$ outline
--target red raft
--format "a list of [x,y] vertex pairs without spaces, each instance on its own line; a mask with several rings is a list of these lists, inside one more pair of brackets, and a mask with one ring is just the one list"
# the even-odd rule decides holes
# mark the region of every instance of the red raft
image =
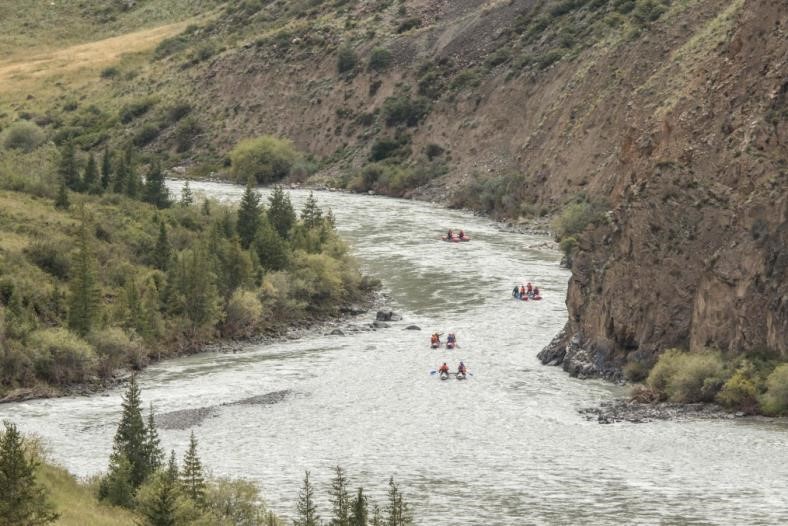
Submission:
[[447,236],[443,236],[441,239],[444,241],[453,242],[466,242],[470,241],[470,237],[466,236],[462,237],[464,238],[459,238],[459,236],[453,236],[450,240]]

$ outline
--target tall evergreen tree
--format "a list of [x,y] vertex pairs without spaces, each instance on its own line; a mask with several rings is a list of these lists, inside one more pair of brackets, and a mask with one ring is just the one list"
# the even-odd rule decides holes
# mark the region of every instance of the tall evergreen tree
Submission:
[[179,481],[179,470],[175,450],[171,450],[171,454],[168,463],[167,468],[165,472],[168,477],[174,482]]
[[388,502],[386,509],[386,526],[408,526],[412,524],[408,508],[400,491],[392,476],[389,481]]
[[178,524],[177,515],[177,508],[178,490],[177,481],[171,479],[166,473],[157,473],[150,489],[152,494],[146,495],[148,498],[139,503],[139,510],[144,520],[142,524],[145,526],[174,526]]
[[169,266],[172,255],[171,256],[172,249],[168,238],[165,224],[163,220],[160,223],[159,233],[153,255],[153,263],[155,267],[165,272]]
[[207,197],[203,202],[202,204],[201,213],[205,216],[210,216],[211,214],[211,208],[210,201]]
[[333,526],[350,526],[350,509],[351,505],[350,498],[347,488],[347,480],[345,477],[344,471],[340,466],[336,466],[335,471],[335,476],[332,481],[331,492],[331,500],[333,512],[333,516],[330,524]]
[[101,193],[101,189],[99,180],[99,176],[97,164],[94,156],[91,152],[84,173],[82,181],[82,186],[84,191],[92,193]]
[[111,153],[107,145],[105,147],[102,158],[100,185],[103,191],[108,190],[112,181]]
[[269,199],[268,218],[271,224],[282,239],[288,239],[290,230],[295,223],[296,217],[293,207],[288,194],[284,192],[283,187],[279,185],[274,188],[273,192]]
[[305,227],[308,229],[316,228],[322,226],[323,220],[322,210],[318,207],[318,202],[311,191],[301,212],[301,219]]
[[100,305],[99,289],[95,269],[95,261],[90,246],[90,241],[87,226],[87,219],[83,208],[78,240],[77,253],[72,266],[73,271],[70,286],[70,293],[68,315],[68,324],[70,329],[81,335],[87,334],[93,326],[98,316]]
[[128,461],[128,468],[129,486],[134,490],[140,486],[152,472],[150,461],[150,450],[148,442],[148,433],[141,412],[141,392],[135,376],[132,374],[128,389],[123,397],[122,406],[122,416],[115,435],[112,453],[110,459],[110,475],[114,470],[122,467],[123,460]]
[[259,264],[265,269],[271,271],[283,270],[287,266],[289,259],[289,249],[287,241],[280,237],[269,222],[267,217],[263,217],[253,244],[252,249],[256,254]]
[[129,148],[126,153],[126,183],[125,194],[132,198],[138,198],[140,195],[142,183],[134,165],[133,151]]
[[110,457],[108,472],[100,481],[98,495],[101,500],[105,500],[114,505],[129,508],[134,507],[134,496],[136,489],[131,482],[132,476],[132,470],[130,462],[123,453],[113,454]]
[[330,208],[329,208],[324,219],[325,219],[325,224],[333,231],[336,227],[336,220],[332,209]]
[[58,192],[55,199],[54,205],[56,209],[63,210],[67,210],[70,206],[70,202],[68,196],[68,191],[63,177],[58,177],[59,181]]
[[129,169],[127,164],[125,155],[119,155],[117,164],[112,182],[112,191],[119,194],[127,192],[128,180],[128,175]]
[[123,300],[121,304],[123,320],[124,326],[128,328],[137,327],[142,317],[142,305],[139,290],[134,277],[129,276],[126,281]]
[[356,495],[351,504],[351,510],[349,522],[350,526],[368,526],[368,500],[366,496],[363,492],[363,488],[359,487]]
[[185,181],[181,191],[180,202],[181,207],[188,207],[192,205],[194,201],[194,198],[190,186],[189,181]]
[[381,510],[377,504],[374,504],[373,510],[372,517],[370,521],[370,526],[384,526],[384,522],[382,518]]
[[169,207],[171,203],[168,190],[165,184],[165,178],[159,163],[154,163],[150,168],[147,176],[145,180],[145,185],[143,191],[143,200],[161,209]]
[[193,430],[190,436],[190,442],[189,447],[184,457],[183,465],[180,479],[186,495],[199,506],[205,503],[205,492],[206,486],[202,469],[202,466],[197,454],[197,442]]
[[155,418],[154,405],[150,403],[146,432],[145,445],[147,456],[147,461],[150,472],[158,471],[163,465],[164,459],[164,452],[162,449],[155,422]]
[[204,247],[197,245],[185,256],[185,273],[182,277],[181,290],[184,301],[184,312],[192,324],[192,329],[196,330],[207,325],[213,325],[216,321],[219,309],[219,297],[216,285],[216,278],[211,269],[211,261]]
[[47,491],[36,481],[36,472],[40,463],[25,450],[22,438],[15,425],[9,422],[4,422],[5,431],[0,436],[0,526],[35,526],[48,524],[55,521],[58,517],[49,501]]
[[294,522],[294,526],[318,526],[320,522],[315,499],[314,489],[309,479],[309,471],[306,471],[304,480],[297,504],[297,518]]
[[62,149],[60,153],[60,159],[57,171],[58,175],[63,179],[67,188],[73,191],[81,191],[82,182],[79,175],[77,166],[75,149],[73,143],[67,142]]
[[260,223],[261,212],[260,205],[260,195],[255,191],[250,177],[248,182],[239,207],[236,227],[241,244],[243,248],[248,249],[255,237]]

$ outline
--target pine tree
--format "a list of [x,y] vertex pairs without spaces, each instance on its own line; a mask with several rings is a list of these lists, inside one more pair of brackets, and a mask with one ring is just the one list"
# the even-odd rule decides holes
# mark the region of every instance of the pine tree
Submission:
[[211,214],[211,210],[210,201],[207,197],[203,202],[202,204],[201,213],[205,216],[210,216]]
[[260,203],[260,195],[254,190],[251,177],[247,185],[239,207],[236,227],[241,244],[243,248],[248,249],[255,237],[260,223],[261,214]]
[[114,178],[112,181],[112,192],[120,194],[126,192],[128,181],[128,168],[125,156],[120,154],[115,172]]
[[336,222],[334,214],[332,209],[330,208],[329,208],[324,219],[326,226],[332,230],[335,230],[336,226]]
[[134,165],[133,153],[129,147],[126,153],[126,186],[125,191],[126,195],[132,198],[136,198],[139,197],[142,186],[139,175]]
[[316,228],[322,225],[323,221],[322,211],[319,207],[318,202],[311,191],[301,212],[301,219],[305,227],[308,229]]
[[59,176],[59,183],[58,192],[54,204],[55,208],[61,210],[67,210],[70,206],[67,187],[63,178]]
[[289,249],[287,241],[280,237],[276,232],[266,217],[263,217],[253,244],[252,249],[256,254],[259,264],[265,269],[271,271],[282,270],[287,267],[289,259]]
[[165,473],[173,482],[177,482],[179,479],[179,470],[175,450],[171,450],[171,453]]
[[152,492],[148,499],[140,503],[139,508],[144,520],[143,525],[148,526],[174,526],[178,524],[177,517],[177,508],[178,490],[177,481],[173,480],[165,473],[160,473],[156,475],[151,488]]
[[165,184],[165,178],[160,166],[158,163],[154,163],[150,168],[147,176],[145,180],[145,185],[143,191],[143,200],[161,209],[169,207],[171,204],[168,190]]
[[72,266],[73,271],[70,286],[68,321],[69,328],[81,335],[86,335],[92,328],[99,314],[100,302],[100,293],[94,268],[95,260],[90,248],[89,236],[87,228],[87,220],[83,209],[78,241],[78,250]]
[[45,489],[36,482],[36,474],[39,464],[25,449],[22,438],[15,425],[9,422],[4,422],[5,430],[0,436],[0,526],[14,526],[18,525],[33,526],[48,524],[55,521],[58,517],[48,500],[48,495]]
[[347,480],[345,477],[344,472],[340,466],[336,466],[335,471],[335,476],[332,482],[331,493],[331,501],[333,509],[333,517],[330,523],[333,526],[350,526],[350,497],[347,490]]
[[408,526],[413,523],[409,515],[408,508],[399,489],[392,476],[389,482],[388,503],[386,509],[387,520],[386,521],[386,526]]
[[294,526],[318,526],[320,523],[315,500],[314,489],[309,479],[309,471],[306,471],[303,485],[297,504],[297,518],[294,522]]
[[155,418],[154,405],[150,403],[148,419],[146,430],[146,436],[145,445],[147,456],[147,461],[150,472],[154,472],[158,470],[163,466],[164,458],[164,452],[161,447],[160,440],[155,423]]
[[281,186],[276,186],[272,194],[269,199],[268,218],[271,224],[282,239],[288,239],[289,233],[296,220],[296,216],[288,194],[286,194]]
[[132,374],[128,388],[122,399],[122,415],[114,438],[113,451],[110,457],[110,464],[107,477],[100,495],[116,505],[127,505],[132,502],[133,492],[151,475],[150,456],[151,452],[148,442],[148,435],[141,412],[141,392],[134,375]]
[[111,154],[109,149],[106,145],[102,157],[102,162],[100,184],[102,191],[108,190],[112,179]]
[[137,325],[137,329],[144,338],[149,341],[155,341],[163,332],[163,325],[160,308],[160,296],[155,278],[151,276],[148,279],[142,294],[142,316]]
[[181,277],[181,293],[184,300],[183,311],[191,322],[193,331],[205,326],[212,325],[216,322],[219,311],[219,297],[216,285],[216,278],[211,269],[211,261],[204,247],[197,245],[184,257],[186,266],[181,269],[186,272]]
[[184,457],[183,465],[181,475],[181,483],[187,496],[194,502],[199,505],[203,504],[205,500],[205,482],[202,470],[202,466],[197,454],[197,441],[192,430],[189,447]]
[[64,181],[67,188],[76,192],[81,191],[81,182],[77,166],[75,149],[73,143],[67,142],[61,151],[61,155],[57,173]]
[[352,500],[350,518],[349,522],[350,526],[368,526],[368,500],[366,496],[363,492],[363,488],[359,487],[356,497]]
[[164,221],[160,221],[159,233],[153,255],[153,263],[156,268],[165,272],[169,266],[171,258],[171,246],[168,237],[166,227]]
[[376,504],[373,509],[372,519],[370,521],[370,526],[383,526],[383,522],[380,507]]
[[180,204],[183,207],[188,207],[192,205],[194,201],[193,195],[189,185],[189,181],[185,181],[181,191]]
[[82,180],[82,186],[85,191],[92,193],[101,193],[98,170],[94,155],[91,152]]
[[128,277],[126,281],[122,305],[123,309],[123,321],[125,327],[137,327],[138,324],[142,317],[142,305],[138,287],[133,277]]

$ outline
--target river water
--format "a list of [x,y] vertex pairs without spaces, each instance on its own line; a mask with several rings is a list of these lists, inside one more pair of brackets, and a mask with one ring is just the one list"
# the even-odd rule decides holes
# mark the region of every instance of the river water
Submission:
[[[194,427],[203,461],[214,474],[249,478],[259,483],[270,506],[283,516],[292,516],[304,470],[310,470],[321,494],[322,517],[330,515],[326,496],[334,465],[343,465],[354,484],[362,484],[382,506],[389,476],[397,478],[420,525],[623,524],[788,524],[788,425],[784,422],[766,422],[748,419],[601,425],[585,419],[577,411],[621,394],[620,390],[602,382],[574,380],[557,368],[540,366],[535,354],[564,326],[567,272],[559,267],[560,254],[545,245],[547,238],[509,233],[485,219],[423,203],[319,191],[320,205],[333,208],[341,234],[351,243],[366,272],[381,279],[392,307],[405,317],[387,329],[332,336],[316,333],[299,340],[248,347],[237,353],[206,353],[156,364],[140,375],[144,401],[154,403],[159,413],[213,406],[211,414]],[[120,410],[120,389],[94,396],[43,400],[0,406],[0,418],[9,418],[45,439],[53,458],[78,475],[91,475],[105,468]],[[226,201],[238,201],[243,189],[219,183],[192,183],[192,190]],[[474,376],[465,382],[439,380],[429,372],[446,360],[453,370],[462,358]],[[515,302],[509,295],[513,284],[525,280],[536,282],[544,292],[542,302]],[[429,332],[457,332],[460,350],[429,350]],[[162,430],[163,446],[183,454],[190,430]],[[437,240],[448,227],[463,228],[474,239],[469,243],[450,244]],[[289,392],[280,402],[267,404],[232,403],[277,391]],[[294,205],[303,203],[306,192],[293,191]],[[356,318],[358,325],[372,321],[372,313]],[[403,330],[413,323],[422,331]]]

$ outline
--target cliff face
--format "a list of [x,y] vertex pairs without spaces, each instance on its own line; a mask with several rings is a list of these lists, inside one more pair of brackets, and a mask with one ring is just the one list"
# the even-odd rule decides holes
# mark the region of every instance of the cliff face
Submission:
[[588,230],[574,259],[567,303],[571,314],[565,336],[540,354],[545,363],[561,363],[573,374],[618,377],[621,366],[628,360],[650,365],[661,350],[674,346],[692,349],[715,348],[729,353],[764,352],[785,359],[788,355],[788,203],[787,126],[788,68],[788,41],[785,30],[788,12],[780,2],[756,1],[744,3],[713,21],[709,30],[716,33],[704,52],[673,53],[650,80],[656,94],[669,95],[660,85],[669,85],[675,92],[668,102],[643,91],[632,95],[621,134],[608,222]]

